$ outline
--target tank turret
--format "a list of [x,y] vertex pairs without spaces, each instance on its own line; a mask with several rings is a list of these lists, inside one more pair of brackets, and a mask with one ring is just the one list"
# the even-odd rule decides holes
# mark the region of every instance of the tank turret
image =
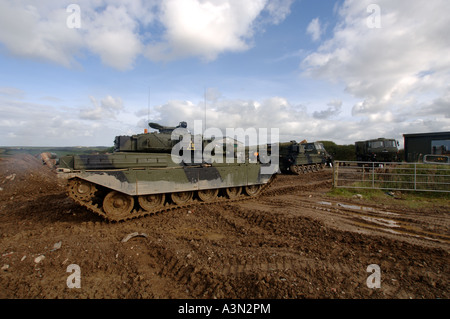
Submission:
[[187,131],[187,122],[180,122],[178,126],[175,127],[163,126],[157,123],[150,122],[148,126],[159,131],[157,132],[146,133],[129,136],[116,136],[114,143],[114,152],[143,152],[148,153],[152,152],[157,153],[170,153],[174,146],[178,141],[176,140],[172,140],[172,132],[176,129],[182,129]]

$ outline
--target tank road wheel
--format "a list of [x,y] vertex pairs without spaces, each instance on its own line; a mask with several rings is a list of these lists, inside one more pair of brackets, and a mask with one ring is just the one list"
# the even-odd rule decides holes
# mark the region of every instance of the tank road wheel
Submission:
[[198,193],[198,197],[204,202],[208,202],[213,200],[216,199],[219,191],[218,189],[209,189],[205,190],[199,190]]
[[289,169],[290,170],[292,174],[299,175],[299,167],[296,165],[291,165]]
[[262,185],[249,185],[245,187],[245,192],[248,196],[253,197],[258,195],[262,188]]
[[165,201],[165,194],[152,194],[148,195],[142,195],[138,197],[138,201],[142,209],[146,211],[151,211],[156,208],[163,206],[163,205]]
[[69,188],[71,192],[72,195],[80,200],[85,201],[87,201],[91,199],[94,195],[97,190],[97,188],[92,184],[86,181],[78,179],[72,179],[69,183]]
[[234,199],[240,196],[240,195],[242,191],[242,187],[231,187],[226,189],[226,194],[229,199]]
[[117,220],[125,217],[130,214],[134,206],[134,198],[131,196],[115,191],[111,191],[105,196],[103,203],[103,209],[108,217],[112,218]]
[[189,191],[185,191],[187,192],[182,192],[172,193],[171,196],[173,202],[178,205],[182,205],[187,203],[191,201],[193,197],[193,192]]

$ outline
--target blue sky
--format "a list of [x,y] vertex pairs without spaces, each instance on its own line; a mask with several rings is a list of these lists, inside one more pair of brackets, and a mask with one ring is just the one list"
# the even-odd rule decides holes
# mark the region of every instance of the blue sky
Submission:
[[[298,140],[331,140],[341,144],[351,144],[360,139],[391,137],[403,142],[403,133],[450,131],[450,37],[448,33],[450,3],[446,0],[380,1],[343,0],[339,1],[285,0],[235,0],[85,1],[18,1],[0,0],[0,146],[39,146],[112,145],[115,136],[140,133],[147,127],[148,120],[171,126],[185,120],[192,126],[194,120],[204,120],[205,103],[207,111],[207,125],[219,128],[279,128],[281,141]],[[75,3],[77,10],[66,10]],[[69,28],[78,20],[81,25]]]

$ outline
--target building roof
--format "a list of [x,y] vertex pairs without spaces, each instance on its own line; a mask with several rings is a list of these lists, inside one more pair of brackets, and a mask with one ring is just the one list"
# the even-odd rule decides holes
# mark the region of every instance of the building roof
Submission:
[[403,134],[404,137],[416,137],[439,136],[445,137],[446,136],[450,136],[450,131],[445,131],[447,132],[435,132],[423,133],[419,133]]

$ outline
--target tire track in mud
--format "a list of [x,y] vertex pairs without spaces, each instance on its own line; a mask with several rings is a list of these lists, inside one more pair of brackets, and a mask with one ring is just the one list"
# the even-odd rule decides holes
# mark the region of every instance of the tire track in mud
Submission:
[[[233,231],[234,219],[239,218],[248,218],[250,231],[245,234],[249,238],[247,242],[241,238],[242,245],[232,250],[226,249],[229,245],[214,241],[197,241],[198,245],[194,251],[160,246],[161,260],[164,264],[159,275],[172,279],[175,284],[186,287],[189,296],[197,298],[357,298],[371,296],[375,298],[383,298],[387,296],[407,298],[412,294],[408,287],[423,286],[444,287],[448,282],[446,266],[437,262],[436,269],[440,272],[423,274],[423,266],[415,254],[409,254],[411,246],[398,243],[391,247],[391,242],[382,240],[373,243],[373,239],[357,234],[351,235],[346,232],[330,230],[323,227],[321,223],[308,218],[295,218],[262,212],[264,216],[258,217],[258,210],[248,211],[229,205],[219,226],[224,228],[223,234]],[[367,273],[365,268],[372,263],[379,263],[384,272],[383,294],[368,290],[366,286]],[[276,236],[267,238],[273,229],[275,224],[278,231]],[[367,245],[376,247],[375,252],[367,250]],[[264,243],[256,247],[249,243]],[[405,251],[398,256],[393,251]],[[278,245],[290,241],[289,245]],[[262,229],[255,230],[255,226]],[[208,250],[208,254],[201,253]],[[187,259],[187,255],[194,256]],[[209,212],[213,215],[218,212]],[[293,233],[292,228],[298,231]],[[211,261],[208,256],[213,256]]]
[[[234,249],[226,249],[230,245],[225,244],[221,246],[216,240],[197,240],[199,246],[191,245],[192,250],[178,245],[178,249],[163,247],[159,249],[163,263],[162,269],[159,275],[173,279],[177,284],[185,286],[193,297],[221,297],[228,296],[242,298],[252,298],[256,296],[264,298],[280,298],[265,286],[269,282],[278,287],[289,297],[302,297],[303,290],[298,287],[304,287],[319,280],[319,286],[323,286],[322,281],[333,282],[338,278],[347,278],[346,274],[354,273],[356,269],[352,266],[344,263],[328,260],[322,255],[317,255],[318,248],[308,258],[309,249],[301,250],[301,246],[311,246],[301,242],[305,232],[297,233],[291,228],[301,229],[292,224],[292,218],[287,216],[279,216],[258,211],[241,209],[236,205],[224,205],[219,212],[211,206],[201,212],[209,214],[218,219],[218,224],[222,237],[229,237],[236,232],[239,239],[240,245]],[[308,227],[322,227],[320,223],[308,219]],[[318,232],[313,229],[307,233]],[[208,250],[208,254],[201,253]],[[305,222],[299,221],[300,225]],[[357,285],[361,283],[352,283]]]
[[[311,286],[311,281],[316,286],[327,277],[331,283],[336,278],[344,278],[343,274],[353,271],[344,265],[330,263],[326,265],[322,262],[312,260],[306,258],[302,260],[286,257],[274,259],[267,256],[260,256],[256,258],[246,258],[242,256],[221,260],[223,266],[211,267],[199,267],[197,261],[187,263],[185,259],[175,254],[166,252],[163,259],[165,262],[162,270],[159,275],[163,277],[168,277],[174,280],[176,284],[184,286],[191,297],[198,298],[279,298],[284,296],[278,293],[274,294],[273,285],[277,286],[279,291],[286,291],[285,297],[293,298],[302,297],[303,291],[299,282],[308,282]],[[273,284],[265,286],[268,282]]]
[[[424,216],[424,214],[411,212],[399,211],[392,209],[386,210],[382,208],[351,203],[351,204],[328,199],[324,200],[312,200],[306,197],[299,200],[295,196],[285,197],[282,198],[284,203],[294,208],[307,208],[318,211],[323,214],[328,214],[332,216],[340,216],[351,225],[365,228],[369,230],[387,233],[394,235],[406,237],[414,243],[433,247],[450,248],[450,242],[449,223],[448,218],[437,216]],[[276,200],[266,199],[266,203],[271,204],[280,202]]]
[[[324,190],[328,191],[332,186],[331,169],[313,174],[296,176],[300,181],[289,175],[278,179],[271,188],[265,193],[260,202],[274,208],[285,207],[291,207],[292,212],[307,208],[322,214],[328,214],[332,218],[338,217],[343,223],[347,223],[352,229],[363,228],[370,232],[382,233],[420,245],[424,245],[428,247],[439,247],[450,250],[450,225],[447,213],[434,214],[427,211],[426,213],[401,210],[390,208],[386,211],[385,207],[380,207],[352,202],[338,201],[329,198],[323,199],[310,199],[311,195]],[[245,208],[249,206],[240,205]]]

